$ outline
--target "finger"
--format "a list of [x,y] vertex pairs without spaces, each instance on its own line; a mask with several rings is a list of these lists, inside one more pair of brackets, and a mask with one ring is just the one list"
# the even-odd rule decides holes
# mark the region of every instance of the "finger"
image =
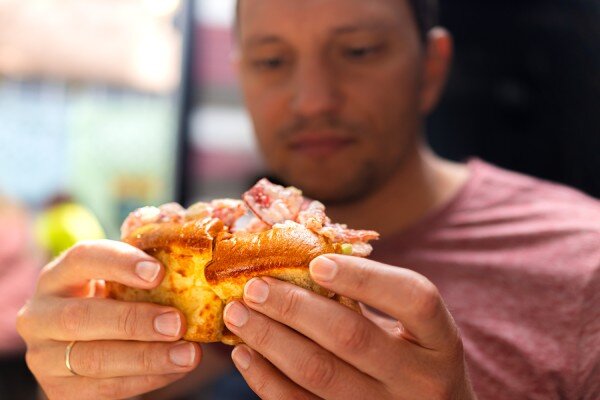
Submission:
[[164,269],[157,260],[137,248],[121,242],[105,240],[81,242],[74,246],[43,269],[38,282],[38,295],[50,294],[71,295],[80,291],[82,287],[86,287],[90,280],[97,279],[118,282],[131,287],[149,289],[158,285],[164,276]]
[[48,398],[53,399],[75,399],[106,400],[125,399],[144,394],[166,386],[184,377],[187,374],[172,374],[168,375],[159,375],[145,376],[125,377],[102,379],[75,377],[64,378],[57,384],[46,390]]
[[258,353],[247,346],[239,345],[232,352],[232,359],[234,363],[251,389],[262,399],[268,400],[271,399],[319,399],[318,397],[300,387],[285,376]]
[[247,283],[244,292],[244,299],[248,307],[260,312],[272,319],[278,321],[302,334],[368,375],[381,379],[385,376],[395,376],[398,371],[393,361],[399,358],[405,349],[398,338],[381,329],[368,319],[340,304],[294,285],[271,278],[255,278]]
[[360,309],[363,316],[371,321],[380,328],[387,332],[391,335],[397,337],[402,332],[402,328],[398,320],[391,317],[380,312],[379,311],[367,306],[363,303],[360,304]]
[[185,318],[181,312],[174,308],[148,303],[124,302],[111,299],[85,298],[57,298],[49,297],[41,301],[30,304],[27,310],[21,313],[19,325],[22,333],[28,337],[48,338],[60,341],[78,340],[83,341],[112,339],[117,340],[162,341],[174,341],[180,339],[186,331],[186,323]]
[[319,256],[310,263],[311,276],[318,283],[324,287],[337,293],[353,298],[377,309],[399,320],[417,343],[426,348],[433,349],[443,349],[449,346],[455,346],[458,340],[458,332],[450,314],[446,308],[437,289],[428,279],[413,271],[399,267],[395,267],[356,257],[337,255]]
[[[259,313],[248,309],[243,303],[235,301],[229,304],[225,309],[224,320],[229,330],[240,337],[247,345],[261,354],[285,375],[298,385],[321,397],[333,399],[368,398],[374,391],[375,381],[357,370],[313,342],[278,322],[274,321]],[[352,385],[347,384],[352,381]]]
[[[198,344],[182,341],[174,343],[118,341],[93,341],[89,342],[77,341],[71,348],[69,359],[71,367],[78,376],[94,378],[106,378],[130,376],[160,375],[189,372],[197,366],[201,358],[201,351]],[[50,342],[45,345],[43,351],[33,351],[28,356],[28,360],[33,365],[43,367],[46,375],[61,377],[74,376],[66,367],[65,359],[66,342]]]

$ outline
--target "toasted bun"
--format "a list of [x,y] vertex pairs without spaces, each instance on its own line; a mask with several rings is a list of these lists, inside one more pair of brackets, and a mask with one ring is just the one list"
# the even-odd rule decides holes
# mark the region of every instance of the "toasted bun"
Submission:
[[232,234],[223,229],[223,223],[215,218],[201,221],[151,223],[132,232],[124,241],[145,251],[162,262],[166,268],[165,278],[157,288],[150,290],[133,289],[116,283],[108,283],[109,293],[118,300],[151,302],[175,307],[182,311],[187,320],[187,331],[183,339],[201,342],[221,342],[235,345],[240,339],[227,330],[223,322],[223,310],[226,304],[233,300],[242,298],[244,286],[253,277],[269,276],[290,282],[319,294],[330,297],[343,304],[358,311],[356,302],[329,292],[311,280],[308,268],[310,261],[319,255],[339,252],[339,245],[299,224],[276,225],[267,231],[256,233],[241,232]]

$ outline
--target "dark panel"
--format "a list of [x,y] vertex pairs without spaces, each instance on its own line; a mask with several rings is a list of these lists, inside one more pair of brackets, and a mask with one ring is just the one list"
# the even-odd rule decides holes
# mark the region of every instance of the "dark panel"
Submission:
[[473,154],[502,166],[575,186],[595,196],[600,196],[600,1],[534,1],[482,2],[442,1],[442,22],[455,36],[456,57],[447,92],[439,108],[430,119],[429,136],[433,147],[441,154],[453,159],[463,159]]

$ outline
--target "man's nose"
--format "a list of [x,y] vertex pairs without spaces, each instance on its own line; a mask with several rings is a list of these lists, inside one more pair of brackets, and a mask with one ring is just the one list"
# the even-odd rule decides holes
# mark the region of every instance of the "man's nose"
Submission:
[[321,63],[313,61],[301,63],[296,70],[296,75],[292,108],[294,112],[300,116],[310,118],[334,112],[338,110],[341,100],[340,94],[333,71]]

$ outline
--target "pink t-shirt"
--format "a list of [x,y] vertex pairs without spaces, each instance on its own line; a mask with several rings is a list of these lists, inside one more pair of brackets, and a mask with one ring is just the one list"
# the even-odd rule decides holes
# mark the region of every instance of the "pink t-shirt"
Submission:
[[23,352],[25,345],[16,330],[15,323],[18,311],[33,294],[35,283],[41,267],[42,261],[32,249],[32,234],[27,216],[22,212],[10,209],[11,210],[0,210],[0,358]]
[[570,188],[504,170],[475,159],[468,162],[471,178],[455,197],[442,208],[431,213],[414,226],[379,241],[371,258],[389,264],[413,269],[427,277],[438,287],[462,334],[471,381],[480,399],[579,399],[600,400],[600,202]]

